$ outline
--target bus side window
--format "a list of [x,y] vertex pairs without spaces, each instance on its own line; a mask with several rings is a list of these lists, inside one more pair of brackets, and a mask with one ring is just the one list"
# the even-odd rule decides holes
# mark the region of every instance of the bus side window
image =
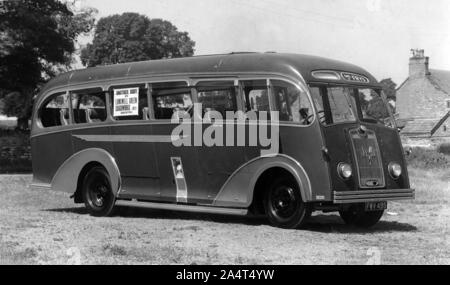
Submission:
[[196,88],[198,96],[198,102],[202,104],[203,114],[207,111],[217,111],[222,115],[222,119],[226,119],[226,112],[230,111],[234,112],[237,111],[237,105],[235,87],[233,81],[205,81],[197,83]]
[[245,105],[245,111],[265,111],[269,112],[270,108],[268,96],[268,88],[265,80],[246,80],[241,82],[243,86]]
[[309,100],[306,92],[298,88],[294,85],[290,83],[284,81],[278,80],[270,80],[273,87],[273,96],[276,110],[279,112],[279,121],[286,121],[297,122],[304,125],[309,125],[312,121],[314,117],[313,109]]
[[111,107],[111,112],[114,120],[148,120],[149,116],[147,94],[147,90],[144,84],[140,85],[130,86],[115,86],[110,89]]
[[69,120],[69,106],[68,95],[65,93],[60,93],[51,96],[43,105],[39,112],[39,116],[42,126],[46,128],[49,127],[67,125]]
[[190,88],[187,86],[186,82],[164,82],[162,83],[151,83],[152,91],[152,95],[155,119],[170,119],[174,116],[181,116],[180,113],[184,115],[190,114],[188,115],[192,118],[193,105]]
[[[242,86],[244,94],[243,93],[244,100],[244,104],[245,112],[253,111],[256,112],[266,112],[266,117],[263,117],[262,119],[270,119],[270,104],[269,100],[268,91],[267,80],[247,80],[241,81]],[[257,113],[257,117],[261,118],[261,114],[262,113]]]
[[73,112],[74,123],[78,124],[83,123],[93,123],[105,121],[107,117],[106,104],[105,97],[105,93],[99,90],[94,91],[76,91],[71,93],[71,97]]

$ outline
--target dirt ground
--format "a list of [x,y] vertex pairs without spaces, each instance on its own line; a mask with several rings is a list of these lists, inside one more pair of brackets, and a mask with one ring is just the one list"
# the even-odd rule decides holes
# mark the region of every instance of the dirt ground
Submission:
[[416,201],[390,202],[381,222],[371,229],[363,231],[344,225],[337,214],[315,213],[306,228],[299,230],[284,230],[270,227],[264,219],[204,215],[141,209],[121,208],[114,217],[96,218],[89,216],[82,205],[75,205],[65,193],[29,189],[31,175],[0,175],[0,264],[379,264],[450,264],[450,174],[448,170],[429,170],[411,169],[410,174],[413,185],[416,189]]

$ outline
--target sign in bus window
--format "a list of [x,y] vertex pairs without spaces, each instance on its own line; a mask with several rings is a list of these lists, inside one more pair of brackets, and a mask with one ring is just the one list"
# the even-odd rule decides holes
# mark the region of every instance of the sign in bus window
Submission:
[[139,88],[127,88],[125,89],[114,89],[114,98],[113,96],[114,106],[113,115],[114,117],[125,116],[135,116],[139,115]]
[[111,93],[113,98],[111,100],[112,104],[112,113],[115,120],[145,120],[149,118],[148,109],[147,90],[142,84],[141,87],[136,86],[130,87],[125,88],[124,86],[115,88],[113,88]]

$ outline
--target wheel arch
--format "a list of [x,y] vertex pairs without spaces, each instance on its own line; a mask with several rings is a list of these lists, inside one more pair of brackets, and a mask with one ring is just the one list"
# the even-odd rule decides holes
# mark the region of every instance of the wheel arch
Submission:
[[[303,201],[307,202],[312,200],[312,194],[311,185],[308,174],[299,162],[287,155],[280,154],[274,157],[259,157],[248,162],[235,171],[226,182],[218,194],[213,204],[216,206],[231,207],[250,207],[254,199],[258,182],[266,178],[269,172],[279,169],[276,171],[284,171],[292,176],[296,181],[299,187],[301,196]],[[246,189],[248,191],[242,191],[242,189]]]
[[81,186],[84,176],[93,166],[101,166],[105,168],[111,180],[112,192],[116,197],[121,187],[121,179],[119,170],[114,158],[110,153],[103,149],[95,148],[90,148],[78,152],[74,154],[63,163],[57,171],[52,180],[51,186],[52,190],[67,192],[75,195],[76,202],[79,201],[77,195]]

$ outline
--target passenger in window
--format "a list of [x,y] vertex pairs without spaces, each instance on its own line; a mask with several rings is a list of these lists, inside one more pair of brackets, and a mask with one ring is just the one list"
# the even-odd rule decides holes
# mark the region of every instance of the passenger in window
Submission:
[[285,121],[296,122],[305,125],[309,125],[312,121],[313,115],[311,105],[306,93],[304,92],[294,85],[284,81],[278,80],[274,80],[270,82],[272,82],[274,93],[276,108],[279,112],[279,121]]
[[279,113],[279,119],[282,121],[292,121],[292,116],[290,116],[288,109],[287,102],[286,104],[284,93],[285,92],[281,91],[277,93],[277,100],[279,108],[278,107]]
[[97,93],[93,93],[83,94],[84,93],[76,94],[77,93],[71,94],[72,98],[72,103],[74,118],[75,123],[93,123],[105,121],[107,116],[106,111],[105,94],[101,92]]

